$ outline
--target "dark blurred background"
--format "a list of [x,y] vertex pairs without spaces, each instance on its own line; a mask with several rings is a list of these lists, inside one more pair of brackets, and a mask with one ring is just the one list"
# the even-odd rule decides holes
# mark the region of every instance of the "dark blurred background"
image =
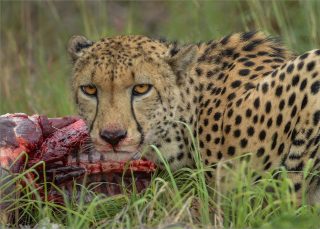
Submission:
[[51,116],[67,115],[75,112],[69,86],[71,71],[71,65],[66,52],[66,43],[73,34],[82,34],[93,40],[106,36],[112,36],[118,34],[142,34],[157,38],[162,37],[183,42],[195,42],[216,39],[233,32],[252,30],[260,30],[274,36],[280,36],[285,44],[292,50],[298,53],[311,49],[320,47],[320,0],[284,1],[279,0],[259,1],[252,0],[240,1],[94,1],[2,1],[0,3],[0,43],[1,47],[0,62],[0,114],[11,112],[39,113]]

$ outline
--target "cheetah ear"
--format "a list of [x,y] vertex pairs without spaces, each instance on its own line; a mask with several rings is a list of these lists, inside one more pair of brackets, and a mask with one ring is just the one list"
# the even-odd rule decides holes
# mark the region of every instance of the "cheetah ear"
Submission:
[[93,42],[89,40],[85,37],[84,36],[74,35],[69,39],[68,46],[67,50],[73,62],[74,63],[78,58],[82,56],[84,52],[83,53],[84,49],[85,49],[93,45],[94,42]]
[[185,77],[183,77],[183,73],[185,73],[189,68],[191,66],[196,62],[197,56],[197,47],[193,45],[189,45],[178,50],[171,51],[171,55],[167,60],[167,62],[171,67],[174,73],[176,74],[177,78],[177,84],[180,85],[184,83],[184,81]]

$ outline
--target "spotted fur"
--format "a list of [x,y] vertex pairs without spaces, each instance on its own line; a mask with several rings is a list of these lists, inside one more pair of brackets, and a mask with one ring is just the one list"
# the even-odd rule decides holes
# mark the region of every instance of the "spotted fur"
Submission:
[[[283,47],[277,41],[257,32],[231,34],[219,40],[196,44],[183,45],[155,40],[142,36],[119,36],[112,38],[105,38],[97,42],[93,43],[82,37],[73,37],[69,44],[69,52],[74,62],[73,89],[80,115],[87,121],[93,141],[100,145],[104,144],[99,135],[100,129],[117,126],[127,131],[129,135],[122,141],[123,148],[133,145],[137,148],[122,151],[140,151],[150,144],[156,145],[170,164],[173,169],[193,165],[193,148],[188,130],[181,122],[187,123],[191,127],[193,134],[198,140],[203,163],[214,168],[218,163],[251,152],[251,166],[258,172],[285,167],[288,171],[300,200],[303,181],[302,171],[309,160],[314,158],[312,168],[318,172],[320,157],[320,50],[311,51],[299,56],[294,56]],[[311,202],[320,202],[320,181],[314,178],[308,181]],[[137,84],[149,84],[153,86],[149,93],[138,98],[132,95],[132,87]],[[95,84],[99,91],[95,98],[90,98],[82,93],[79,87],[84,84]],[[148,147],[146,157],[162,166],[155,152]],[[208,171],[207,177],[214,179],[215,174]],[[226,178],[222,173],[221,182]]]

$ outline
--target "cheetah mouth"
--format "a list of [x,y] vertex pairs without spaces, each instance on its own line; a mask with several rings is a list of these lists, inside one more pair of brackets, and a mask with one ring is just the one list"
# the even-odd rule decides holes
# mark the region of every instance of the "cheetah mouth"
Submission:
[[[138,152],[99,152],[95,150],[88,152],[79,150],[81,151],[76,151],[69,155],[66,161],[62,165],[60,162],[47,164],[46,171],[46,180],[62,187],[67,190],[67,195],[72,195],[69,193],[74,193],[74,187],[72,181],[74,181],[80,184],[85,184],[91,187],[95,187],[93,191],[111,195],[119,194],[123,192],[121,187],[125,187],[131,190],[133,186],[132,185],[133,181],[138,192],[148,187],[152,176],[156,170],[156,165],[152,162],[141,158],[141,154]],[[54,189],[54,194],[57,194]]]

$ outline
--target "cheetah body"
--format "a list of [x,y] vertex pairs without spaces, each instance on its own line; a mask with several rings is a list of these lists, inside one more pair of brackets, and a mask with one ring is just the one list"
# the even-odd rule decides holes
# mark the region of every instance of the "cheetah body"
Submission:
[[[175,169],[186,166],[193,166],[194,148],[189,130],[183,123],[188,125],[197,141],[204,165],[214,168],[220,163],[250,153],[250,164],[258,173],[283,167],[290,172],[289,176],[293,182],[294,188],[300,199],[303,180],[302,172],[309,160],[313,160],[312,169],[319,172],[320,156],[320,50],[311,51],[300,56],[294,56],[273,39],[268,38],[262,33],[250,32],[232,34],[217,41],[180,46],[176,44],[152,39],[141,36],[120,36],[113,38],[106,38],[94,43],[87,40],[83,37],[73,37],[69,44],[69,51],[74,62],[73,88],[80,115],[85,119],[90,129],[90,134],[97,149],[106,154],[119,157],[120,152],[135,152],[152,144],[158,147],[163,157],[167,159],[171,167]],[[127,130],[127,136],[121,141],[122,147],[105,150],[104,143],[99,137],[101,129],[113,129],[118,128]],[[320,202],[319,180],[311,179],[308,183],[311,202]],[[153,85],[151,91],[141,96],[132,96],[132,87],[137,84]],[[92,84],[99,89],[95,99],[84,95],[79,88],[86,84]],[[161,167],[163,164],[153,149],[149,148],[144,155]],[[216,180],[215,173],[207,172],[208,177]],[[223,182],[224,174],[219,178]]]

